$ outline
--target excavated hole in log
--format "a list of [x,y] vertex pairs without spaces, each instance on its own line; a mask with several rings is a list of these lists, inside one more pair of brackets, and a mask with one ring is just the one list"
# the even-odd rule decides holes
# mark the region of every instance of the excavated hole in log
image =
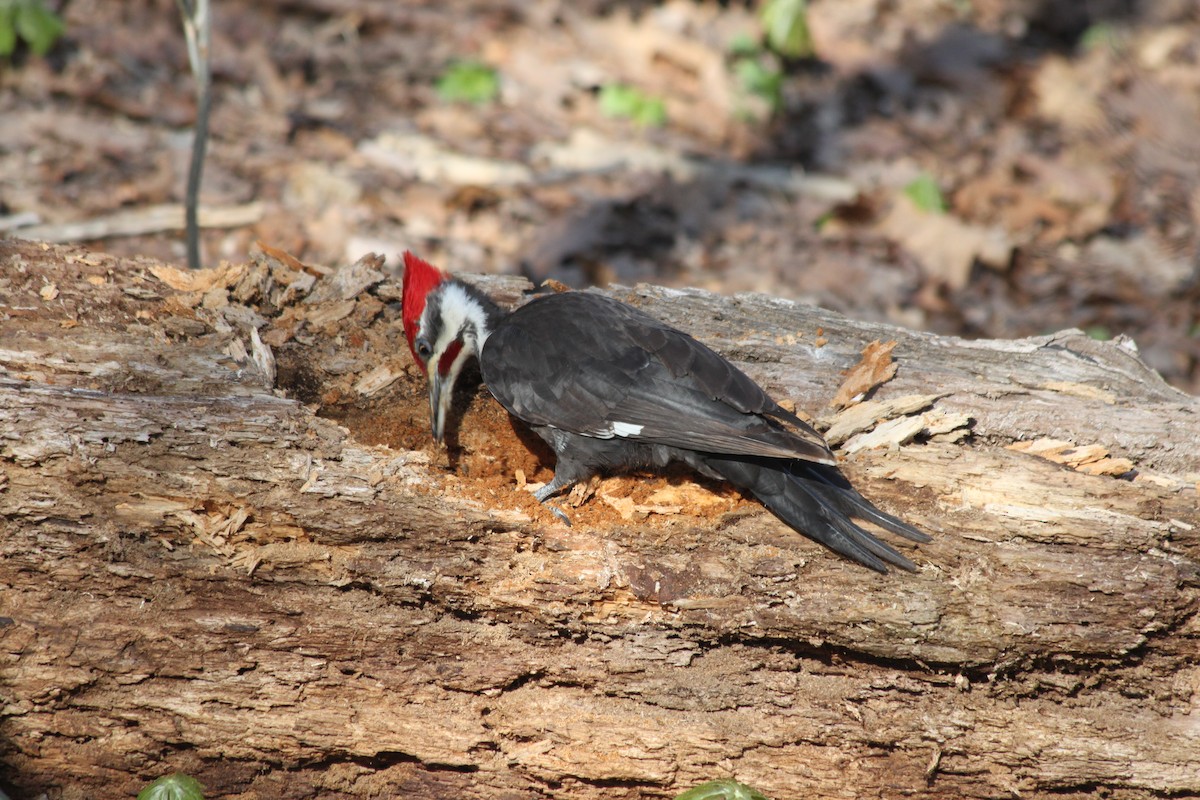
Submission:
[[[513,419],[470,374],[465,374],[450,417],[445,448],[434,444],[429,427],[428,395],[424,376],[411,368],[384,391],[370,399],[349,397],[323,387],[318,374],[300,368],[289,371],[289,392],[299,389],[321,405],[317,413],[346,427],[358,442],[401,450],[422,450],[430,455],[431,472],[445,476],[444,492],[476,500],[487,507],[514,510],[551,525],[558,521],[525,490],[518,486],[518,470],[529,483],[545,483],[553,478],[554,455],[547,445],[523,424]],[[683,524],[704,525],[731,512],[753,511],[761,506],[725,485],[699,477],[683,466],[658,474],[634,474],[608,476],[591,485],[588,499],[575,507],[564,494],[557,501],[576,526],[673,528]],[[623,513],[600,495],[636,508]]]

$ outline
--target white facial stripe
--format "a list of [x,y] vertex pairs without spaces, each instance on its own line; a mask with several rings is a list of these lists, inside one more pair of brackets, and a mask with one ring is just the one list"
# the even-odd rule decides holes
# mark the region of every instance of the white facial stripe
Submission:
[[486,331],[487,317],[481,305],[458,284],[448,283],[443,288],[437,303],[428,303],[420,325],[420,331],[423,336],[433,327],[430,315],[440,313],[440,330],[438,340],[432,343],[432,353],[428,363],[435,368],[448,348],[463,334],[463,349],[450,370],[455,376],[466,358],[477,353],[482,343],[478,341],[480,331]]

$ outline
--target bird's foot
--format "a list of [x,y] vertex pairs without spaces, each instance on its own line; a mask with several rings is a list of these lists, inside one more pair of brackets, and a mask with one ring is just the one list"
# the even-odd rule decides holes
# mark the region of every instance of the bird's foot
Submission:
[[549,503],[549,499],[565,487],[567,483],[556,479],[539,487],[533,485],[526,487],[542,505],[554,514],[566,527],[571,527],[571,522],[566,512],[556,505]]
[[533,491],[534,497],[541,503],[545,504],[547,500],[553,496],[568,484],[556,478],[545,484]]

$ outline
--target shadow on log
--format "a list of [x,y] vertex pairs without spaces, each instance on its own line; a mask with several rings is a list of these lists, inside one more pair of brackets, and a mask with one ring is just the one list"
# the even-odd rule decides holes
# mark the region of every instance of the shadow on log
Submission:
[[[879,577],[817,548],[746,499],[684,473],[602,480],[564,529],[518,485],[550,474],[483,390],[463,408],[453,466],[428,441],[424,388],[401,341],[397,284],[370,259],[323,276],[277,254],[199,274],[62,247],[4,240],[0,245],[0,638],[0,786],[17,796],[126,796],[167,771],[189,772],[219,797],[669,797],[706,780],[732,776],[772,797],[1091,797],[1100,788],[1129,799],[1200,793],[1200,686],[1197,565],[1200,560],[1200,402],[1167,386],[1126,348],[1067,332],[1031,340],[971,342],[853,322],[828,312],[775,299],[640,287],[612,293],[698,336],[803,412],[824,408],[869,341],[894,339],[899,372],[873,399],[936,394],[933,410],[972,418],[970,437],[924,434],[889,449],[858,449],[843,468],[868,497],[936,536],[933,543],[908,550],[921,572]],[[1090,456],[1073,468],[1008,446],[1055,438]],[[513,279],[487,279],[488,288],[511,303],[525,287]]]

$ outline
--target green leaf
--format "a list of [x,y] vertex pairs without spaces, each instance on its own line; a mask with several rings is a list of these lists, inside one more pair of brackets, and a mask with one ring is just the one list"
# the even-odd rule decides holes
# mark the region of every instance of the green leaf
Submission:
[[1095,325],[1087,327],[1086,334],[1091,338],[1097,340],[1106,341],[1112,339],[1112,335],[1110,329],[1103,325]]
[[642,101],[642,94],[635,88],[619,84],[607,84],[601,87],[599,98],[600,111],[605,115],[612,117],[632,117],[636,112]]
[[944,197],[934,178],[927,173],[922,173],[904,188],[904,192],[915,205],[922,210],[931,213],[944,213],[947,209]]
[[178,773],[174,773],[156,780],[141,791],[137,796],[137,800],[203,800],[203,786],[192,777]]
[[1117,29],[1109,23],[1100,22],[1092,25],[1085,30],[1079,40],[1080,47],[1088,51],[1101,47],[1115,47],[1119,42],[1119,35]]
[[756,55],[761,52],[761,48],[758,42],[748,33],[740,33],[733,37],[728,46],[729,54],[735,57],[751,57]]
[[719,780],[709,782],[693,788],[677,796],[674,800],[769,800],[764,795],[752,788],[732,780]]
[[436,90],[443,101],[454,102],[460,101],[476,104],[485,104],[494,100],[499,92],[499,79],[495,71],[486,65],[471,61],[462,61],[450,65],[437,82]]
[[17,4],[15,23],[16,31],[34,53],[40,56],[46,54],[64,31],[64,24],[58,16],[44,6],[40,0],[26,0]]
[[9,3],[0,2],[0,57],[7,57],[12,55],[16,46],[15,7]]
[[660,98],[648,96],[636,88],[620,84],[607,84],[601,87],[599,98],[600,112],[607,116],[619,118],[627,118],[645,127],[660,127],[666,123],[667,119],[665,102]]
[[637,124],[647,127],[662,127],[667,121],[665,101],[660,98],[647,98],[633,118]]
[[761,9],[760,18],[764,27],[766,41],[770,48],[781,55],[791,58],[809,57],[815,53],[807,20],[807,0],[766,0]]
[[782,103],[783,74],[778,70],[765,66],[758,58],[744,58],[734,62],[734,71],[743,89],[750,93],[763,98],[768,101],[773,111],[777,111]]

